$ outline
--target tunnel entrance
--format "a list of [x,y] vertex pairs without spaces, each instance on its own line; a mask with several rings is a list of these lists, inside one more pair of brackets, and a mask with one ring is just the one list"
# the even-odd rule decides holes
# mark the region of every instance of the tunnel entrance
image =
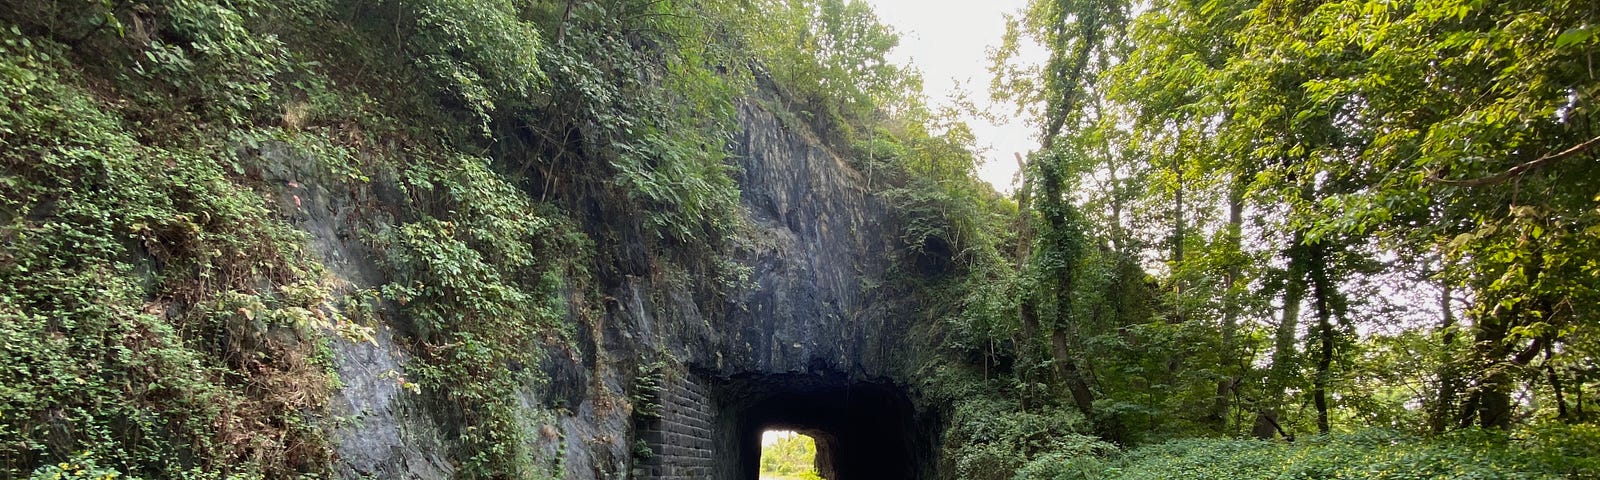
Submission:
[[788,373],[738,376],[719,383],[714,389],[718,407],[718,423],[719,479],[755,480],[759,478],[763,432],[775,430],[793,431],[815,440],[817,473],[827,480],[909,480],[933,477],[938,415],[916,410],[906,387],[886,381],[851,380],[843,373]]

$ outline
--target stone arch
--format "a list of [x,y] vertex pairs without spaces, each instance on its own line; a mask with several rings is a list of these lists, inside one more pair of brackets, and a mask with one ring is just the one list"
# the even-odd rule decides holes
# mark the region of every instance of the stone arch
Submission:
[[906,480],[932,477],[935,461],[936,415],[918,411],[909,387],[885,380],[860,380],[835,372],[814,373],[748,374],[726,379],[713,389],[718,399],[718,429],[726,432],[718,442],[720,478],[731,480],[756,480],[759,467],[761,432],[773,429],[793,430],[816,439],[818,452],[818,469],[828,480]]

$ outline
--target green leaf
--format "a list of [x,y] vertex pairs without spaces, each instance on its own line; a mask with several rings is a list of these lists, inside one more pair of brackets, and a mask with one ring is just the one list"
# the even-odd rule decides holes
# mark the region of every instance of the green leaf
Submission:
[[1585,42],[1594,37],[1594,30],[1593,26],[1584,26],[1570,29],[1558,36],[1555,42],[1555,47],[1560,48]]

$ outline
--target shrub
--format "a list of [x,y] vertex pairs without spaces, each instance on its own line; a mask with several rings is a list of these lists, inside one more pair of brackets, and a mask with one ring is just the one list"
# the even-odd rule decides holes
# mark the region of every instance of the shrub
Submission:
[[[1596,429],[1590,426],[1540,426],[1512,435],[1493,431],[1465,430],[1434,438],[1422,438],[1389,430],[1371,429],[1323,437],[1313,437],[1293,444],[1251,440],[1217,439],[1191,439],[1174,441],[1135,449],[1111,461],[1103,473],[1062,477],[1021,477],[1017,478],[1168,479],[1224,479],[1247,478],[1320,479],[1371,479],[1502,478],[1527,479],[1591,478],[1600,474],[1600,461],[1596,461]],[[1078,459],[1064,459],[1047,468],[1065,470],[1075,466]]]

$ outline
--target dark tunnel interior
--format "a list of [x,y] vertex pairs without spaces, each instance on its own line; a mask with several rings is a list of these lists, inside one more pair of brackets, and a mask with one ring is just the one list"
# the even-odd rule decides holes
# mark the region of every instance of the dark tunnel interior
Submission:
[[818,471],[828,480],[893,480],[933,478],[937,415],[918,412],[905,387],[886,382],[849,380],[845,374],[804,374],[754,375],[730,379],[717,391],[720,402],[719,430],[726,433],[718,440],[725,443],[719,451],[731,453],[721,461],[726,467],[721,478],[754,480],[758,478],[762,432],[776,429],[796,431],[816,439]]

